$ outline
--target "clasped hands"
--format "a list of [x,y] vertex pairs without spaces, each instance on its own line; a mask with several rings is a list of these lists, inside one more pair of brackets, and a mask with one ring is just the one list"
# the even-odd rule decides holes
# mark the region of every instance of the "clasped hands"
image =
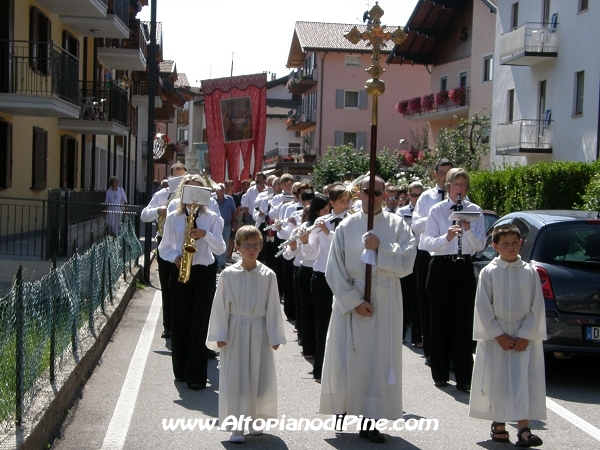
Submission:
[[[218,341],[217,344],[218,348],[221,348],[225,346],[226,344],[226,342],[224,341]],[[277,350],[280,346],[280,344],[279,344],[271,346],[275,350]]]
[[496,340],[503,350],[507,350],[524,351],[527,347],[530,340],[518,337],[514,340],[506,334],[503,334],[494,338]]
[[206,234],[206,230],[195,228],[194,228],[190,230],[190,237],[193,239],[199,239],[204,238]]

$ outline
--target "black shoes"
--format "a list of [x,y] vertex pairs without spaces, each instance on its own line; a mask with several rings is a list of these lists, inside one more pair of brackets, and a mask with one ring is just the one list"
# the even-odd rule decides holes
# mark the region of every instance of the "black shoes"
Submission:
[[385,441],[385,437],[378,430],[374,429],[372,430],[360,430],[358,435],[362,438],[367,438],[370,442],[375,443],[384,443]]
[[192,390],[200,390],[205,388],[206,387],[198,383],[192,383],[187,386]]
[[471,389],[471,388],[470,384],[466,384],[464,385],[458,385],[457,384],[456,389],[462,391],[469,393]]
[[171,331],[169,329],[165,329],[162,333],[161,336],[161,338],[167,339],[171,338]]
[[210,359],[216,359],[218,355],[218,353],[213,350],[209,349],[207,351],[207,358]]
[[435,381],[434,384],[436,387],[440,388],[448,386],[448,382],[446,381]]
[[427,366],[431,366],[430,359],[428,356],[425,360],[425,365]]

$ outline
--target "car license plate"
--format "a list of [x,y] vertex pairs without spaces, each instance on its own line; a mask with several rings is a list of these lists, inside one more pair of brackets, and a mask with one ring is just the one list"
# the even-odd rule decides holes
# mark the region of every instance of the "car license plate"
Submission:
[[586,326],[584,332],[586,341],[595,342],[600,342],[600,327],[592,326]]

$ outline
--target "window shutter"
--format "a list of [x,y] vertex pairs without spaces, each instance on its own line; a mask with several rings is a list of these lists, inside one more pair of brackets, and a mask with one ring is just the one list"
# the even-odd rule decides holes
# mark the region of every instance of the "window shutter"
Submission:
[[68,169],[68,136],[64,135],[61,138],[60,166],[60,188],[64,189],[68,187],[67,177]]
[[337,89],[336,92],[336,108],[339,109],[343,109],[344,107],[344,90],[342,89]]
[[0,189],[5,189],[12,186],[12,123],[0,121]]
[[33,149],[32,172],[32,190],[42,190],[46,188],[47,182],[47,131],[40,128],[34,127],[33,132]]
[[335,131],[334,144],[334,146],[338,146],[342,145],[343,141],[343,132],[341,131]]
[[358,149],[363,148],[361,149],[366,149],[367,132],[358,132],[357,135],[357,144],[356,148]]
[[368,95],[366,91],[367,90],[360,90],[359,93],[359,109],[363,110],[367,109],[368,105]]
[[72,137],[69,139],[68,154],[68,162],[69,160],[68,168],[69,188],[74,189],[78,188],[78,141]]

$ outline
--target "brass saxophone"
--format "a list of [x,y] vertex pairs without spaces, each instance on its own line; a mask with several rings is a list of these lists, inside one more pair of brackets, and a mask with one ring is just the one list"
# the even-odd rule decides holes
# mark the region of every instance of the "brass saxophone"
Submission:
[[195,201],[190,207],[189,215],[186,220],[186,228],[184,234],[181,263],[180,264],[178,282],[186,283],[189,280],[193,261],[193,256],[197,249],[195,241],[191,236],[191,231],[195,226],[196,213],[199,206]]

